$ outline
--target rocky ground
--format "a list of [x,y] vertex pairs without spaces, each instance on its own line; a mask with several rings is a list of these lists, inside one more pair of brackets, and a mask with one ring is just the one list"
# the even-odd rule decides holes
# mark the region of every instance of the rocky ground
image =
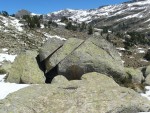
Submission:
[[[118,52],[112,44],[108,42],[100,36],[96,36],[85,40],[74,38],[70,38],[66,40],[59,38],[54,37],[50,39],[40,48],[39,53],[39,60],[37,57],[38,54],[36,50],[29,50],[18,55],[17,58],[15,55],[5,56],[7,55],[1,57],[2,60],[1,73],[7,73],[6,80],[4,81],[10,82],[8,87],[11,88],[10,84],[11,85],[18,88],[7,91],[4,90],[2,91],[7,93],[2,98],[6,99],[0,100],[0,112],[4,113],[13,112],[11,113],[21,112],[37,113],[46,112],[44,113],[54,112],[52,113],[58,112],[62,113],[67,112],[81,112],[85,113],[90,112],[99,113],[100,110],[103,113],[119,113],[117,112],[126,113],[149,112],[150,107],[149,94],[149,87],[145,87],[148,89],[144,92],[144,87],[142,87],[142,84],[150,85],[149,80],[150,74],[149,67],[147,67],[144,73],[139,69],[129,68],[124,68],[123,64]],[[10,53],[4,47],[1,51],[6,54]],[[30,86],[27,85],[21,86],[13,83],[31,84]],[[5,85],[9,83],[2,82],[3,86],[7,89]],[[11,91],[15,93],[10,94],[5,98],[5,96]],[[45,79],[49,82],[52,84],[45,84]],[[16,91],[16,90],[27,86],[29,87]],[[125,82],[126,89],[121,82]],[[9,62],[7,66],[7,60],[10,59],[10,63]],[[46,66],[42,67],[40,65],[41,63]],[[16,58],[13,64],[10,64]],[[149,99],[147,99],[141,96],[145,96]],[[43,78],[45,74],[46,78]],[[68,81],[68,79],[72,81]]]
[[[149,48],[148,46],[137,45],[127,50],[123,44],[124,40],[112,38],[111,43],[106,40],[105,36],[96,33],[92,35],[87,35],[87,33],[67,30],[60,27],[57,28],[53,27],[50,29],[46,28],[34,29],[27,29],[21,26],[15,18],[9,17],[11,21],[9,22],[3,22],[9,18],[0,16],[2,23],[0,33],[0,78],[3,78],[6,73],[6,76],[0,83],[3,88],[9,86],[9,90],[1,90],[7,93],[3,95],[4,100],[0,100],[0,112],[5,113],[13,112],[14,113],[19,112],[23,113],[27,112],[32,113],[40,113],[42,112],[47,113],[51,112],[53,113],[57,112],[62,113],[66,112],[99,113],[100,110],[103,113],[127,113],[150,112],[149,90],[150,82],[150,63],[143,58]],[[9,95],[5,98],[6,95],[23,87],[27,87]],[[141,97],[145,95],[148,99]],[[13,90],[12,87],[18,88]],[[14,27],[16,23],[18,27]],[[145,90],[145,86],[147,86],[147,90]],[[50,84],[44,84],[46,83],[52,83]],[[20,84],[26,84],[21,86]]]
[[133,90],[121,87],[117,84],[110,78],[104,75],[97,73],[91,73],[83,75],[82,80],[78,81],[72,81],[68,82],[66,79],[61,76],[57,76],[53,81],[51,85],[33,85],[18,91],[12,94],[11,94],[5,99],[0,102],[0,112],[5,113],[11,112],[14,113],[19,112],[24,113],[28,112],[29,113],[40,113],[42,112],[47,113],[51,112],[53,113],[60,112],[58,113],[70,112],[75,113],[79,112],[86,113],[100,113],[98,112],[105,113],[128,113],[146,112],[149,111],[150,105],[150,101],[149,101],[135,92]]

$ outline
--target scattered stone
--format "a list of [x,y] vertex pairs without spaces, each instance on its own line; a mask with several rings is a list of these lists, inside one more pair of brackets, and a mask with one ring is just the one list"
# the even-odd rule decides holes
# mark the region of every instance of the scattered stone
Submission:
[[68,80],[62,75],[56,75],[58,76],[54,77],[51,83],[52,84],[64,84],[68,82]]
[[125,71],[127,75],[126,79],[127,77],[127,81],[126,82],[130,83],[134,83],[141,84],[144,79],[143,73],[138,69],[129,68],[125,68]]

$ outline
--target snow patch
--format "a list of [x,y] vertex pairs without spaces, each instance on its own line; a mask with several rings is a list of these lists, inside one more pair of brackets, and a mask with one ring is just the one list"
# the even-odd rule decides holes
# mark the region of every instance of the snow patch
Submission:
[[42,29],[45,28],[45,27],[42,23],[40,26]]
[[118,52],[119,56],[122,56],[122,53]]
[[0,75],[0,83],[3,83],[4,81],[5,76],[6,78],[6,74],[2,74],[4,75]]
[[150,1],[148,0],[143,1],[135,2],[128,4],[129,7],[137,5],[142,6],[142,5],[146,5],[150,4]]
[[138,53],[145,53],[145,50],[139,50]]
[[123,65],[124,63],[126,62],[122,60]]
[[131,58],[135,58],[132,56],[128,57]]
[[6,75],[0,75],[0,91],[1,91],[0,95],[0,99],[3,99],[9,94],[19,90],[20,89],[24,88],[30,85],[26,84],[20,84],[10,83],[6,83],[5,84],[4,79]]
[[117,47],[116,49],[121,51],[125,51],[126,49],[121,47]]
[[7,61],[13,62],[15,59],[17,55],[11,55],[4,53],[0,53],[0,62]]
[[3,48],[2,50],[3,52],[7,52],[9,50],[7,48]]
[[140,59],[140,61],[145,62],[149,62],[149,61],[144,59]]
[[62,40],[66,40],[66,39],[61,37],[57,35],[55,35],[53,36],[47,33],[44,33],[44,36],[47,37],[46,40],[48,40],[48,38],[55,38]]
[[145,97],[149,100],[150,100],[150,86],[146,86],[146,88],[145,86],[146,92],[141,94],[141,95]]

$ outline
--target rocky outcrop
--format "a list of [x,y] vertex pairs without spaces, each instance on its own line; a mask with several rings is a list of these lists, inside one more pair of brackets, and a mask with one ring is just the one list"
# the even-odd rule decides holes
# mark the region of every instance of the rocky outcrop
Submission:
[[39,53],[40,61],[42,61],[49,57],[51,55],[55,52],[63,45],[64,41],[61,40],[56,38],[49,38],[49,40],[40,48]]
[[7,96],[7,98],[3,100],[0,101],[0,113],[10,113],[8,112],[15,113],[68,113],[66,112],[75,113],[79,112],[82,113],[127,113],[148,112],[150,109],[150,103],[146,98],[141,96],[137,93],[130,89],[124,88],[119,86],[113,79],[108,77],[105,75],[97,73],[93,72],[95,73],[89,73],[82,76],[82,80],[77,81],[79,80],[72,81],[62,84],[42,85],[33,85],[26,88],[20,90]]
[[144,79],[143,73],[138,69],[129,68],[125,68],[126,73],[127,75],[127,79],[128,81],[126,82],[134,83],[141,84]]
[[75,38],[69,38],[63,46],[53,54],[50,56],[49,60],[46,61],[46,70],[47,72],[53,68],[57,65],[63,60],[77,48],[83,43],[83,40]]
[[44,74],[40,69],[37,63],[36,58],[38,54],[37,52],[33,51],[27,51],[24,53],[22,53],[18,56],[17,57],[12,65],[11,70],[10,68],[9,74],[7,80],[7,82],[15,83],[19,83],[34,84],[40,84],[45,83],[45,78]]
[[58,64],[58,73],[65,76],[70,80],[75,79],[80,79],[80,78],[84,73],[93,72],[98,72],[114,77],[115,79],[122,80],[125,76],[124,68],[120,57],[118,53],[111,44],[106,41],[100,36],[101,37],[91,37],[88,39],[83,43],[74,51]]

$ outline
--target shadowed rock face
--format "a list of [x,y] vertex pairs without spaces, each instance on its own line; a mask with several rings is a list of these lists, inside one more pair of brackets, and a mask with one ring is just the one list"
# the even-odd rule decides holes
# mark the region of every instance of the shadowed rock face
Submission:
[[10,113],[8,112],[15,113],[68,113],[66,112],[75,113],[79,112],[82,113],[131,113],[144,112],[148,112],[150,108],[150,102],[145,98],[141,96],[137,93],[130,89],[125,88],[121,87],[111,78],[105,75],[97,73],[93,72],[95,73],[89,73],[82,76],[81,80],[72,81],[68,82],[66,79],[61,77],[62,76],[57,77],[54,81],[56,81],[51,85],[33,85],[26,88],[20,90],[7,96],[7,98],[3,100],[0,101],[0,113]]

